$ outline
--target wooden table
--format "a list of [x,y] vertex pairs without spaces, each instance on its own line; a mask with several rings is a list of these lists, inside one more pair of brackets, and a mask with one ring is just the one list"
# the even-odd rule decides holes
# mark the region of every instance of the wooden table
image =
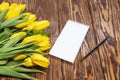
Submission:
[[[48,55],[48,59],[49,58],[51,63],[48,69],[46,69],[47,75],[37,74],[32,74],[30,75],[37,78],[40,80],[120,80],[120,53],[119,55],[120,49],[120,22],[120,0],[0,0],[0,2],[6,1],[10,3],[16,2],[17,3],[26,3],[27,5],[26,11],[29,11],[37,15],[39,21],[40,20],[46,19],[50,21],[51,25],[47,31],[50,31],[51,43],[53,45],[61,31],[65,24],[68,19],[74,20],[88,25],[90,26],[90,28],[82,46],[78,54],[74,63],[74,64],[69,63],[65,61],[52,56]],[[110,38],[104,43],[106,44],[101,45],[97,50],[84,61],[80,63],[80,59],[97,44],[103,39],[106,37],[107,36]],[[15,78],[4,77],[3,78],[2,75],[0,80],[20,80]]]

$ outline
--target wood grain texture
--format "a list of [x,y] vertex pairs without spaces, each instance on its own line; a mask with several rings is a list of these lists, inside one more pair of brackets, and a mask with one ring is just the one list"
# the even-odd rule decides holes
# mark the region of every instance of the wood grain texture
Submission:
[[[0,0],[0,2],[6,1],[10,3],[16,2],[17,3],[25,3],[27,4],[26,11],[29,11],[37,15],[38,20],[42,20],[46,19],[50,21],[51,25],[46,31],[50,32],[51,44],[52,46],[54,44],[56,40],[63,28],[65,24],[68,19],[74,20],[85,24],[90,26],[90,28],[82,46],[78,54],[74,63],[74,64],[69,63],[65,61],[52,56],[48,55],[48,59],[49,58],[51,63],[48,69],[46,69],[47,75],[39,74],[30,74],[30,75],[39,79],[40,80],[120,80],[120,53],[119,55],[120,49],[120,22],[120,15],[119,17],[120,9],[120,0]],[[107,41],[102,45],[91,55],[88,58],[82,62],[80,62],[80,59],[90,50],[103,39],[106,37],[109,37]],[[0,76],[0,80],[21,80],[15,78],[5,77]]]

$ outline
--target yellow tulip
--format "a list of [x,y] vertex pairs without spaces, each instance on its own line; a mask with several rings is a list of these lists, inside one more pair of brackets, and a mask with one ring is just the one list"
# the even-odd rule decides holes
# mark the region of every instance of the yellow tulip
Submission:
[[49,36],[42,36],[42,41],[36,45],[39,45],[41,47],[36,50],[40,51],[38,50],[42,51],[45,51],[49,49],[50,49],[50,41],[48,37]]
[[26,33],[24,32],[20,32],[16,33],[13,33],[15,34],[11,35],[10,39],[12,39],[19,35],[22,35],[22,38],[26,37]]
[[39,44],[40,48],[37,48],[41,51],[45,51],[49,49],[50,49],[50,43],[47,41],[45,41]]
[[34,30],[35,25],[36,27],[36,22],[32,22],[34,23],[29,24],[27,27],[23,28],[23,30]]
[[50,64],[49,60],[42,55],[40,54],[33,54],[31,57],[33,63],[39,66],[46,68],[48,68],[49,64]]
[[9,10],[6,16],[5,15],[5,20],[7,20],[11,18],[14,18],[20,15],[20,12],[23,12],[26,7],[26,4],[18,4],[14,3],[10,5]]
[[22,60],[26,58],[28,56],[25,54],[20,54],[15,56],[14,55],[13,60]]
[[24,66],[27,67],[32,67],[36,65],[32,62],[32,61],[31,57],[29,57],[25,59],[23,63]]
[[32,21],[36,20],[36,15],[35,14],[27,13],[26,12],[26,16],[28,14],[27,18],[28,16],[28,22],[29,20]]
[[35,20],[36,20],[36,15],[34,14],[29,13],[25,13],[26,17],[25,18],[27,17],[27,21],[26,21],[15,26],[17,28],[23,28],[30,24]]
[[37,22],[36,27],[35,25],[35,30],[39,30],[40,31],[45,29],[50,26],[50,24],[48,20],[45,20]]
[[43,40],[48,41],[50,40],[48,36],[42,36],[42,40],[45,41]]
[[37,35],[35,35],[27,37],[22,41],[22,43],[26,43],[32,41],[34,41],[34,44],[39,46],[41,47],[36,50],[38,51],[45,51],[49,49],[50,49],[50,41],[48,37],[49,36],[43,36],[39,34]]
[[2,4],[0,4],[0,12],[1,12],[9,8],[9,3],[5,2],[2,2]]
[[22,43],[26,43],[32,41],[34,41],[35,44],[39,43],[42,39],[42,37],[39,33],[38,35],[35,35],[27,37],[22,41]]
[[41,31],[45,29],[50,26],[50,22],[47,20],[43,20],[43,21],[36,22],[38,21],[36,21],[27,26],[28,27],[23,28],[23,30],[36,30]]
[[32,41],[34,41],[34,44],[39,46],[41,47],[35,50],[40,51],[45,51],[49,49],[50,49],[50,41],[48,36],[43,36],[39,34],[37,35],[35,35],[24,38],[24,41],[23,39],[22,43],[26,43]]

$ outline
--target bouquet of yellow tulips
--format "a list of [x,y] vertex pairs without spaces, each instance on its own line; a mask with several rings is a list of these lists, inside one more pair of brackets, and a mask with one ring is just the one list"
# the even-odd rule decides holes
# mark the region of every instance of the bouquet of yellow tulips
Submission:
[[37,79],[27,75],[27,74],[24,73],[36,72],[41,73],[46,73],[38,69],[34,70],[27,67],[32,67],[39,66],[44,68],[48,68],[49,64],[50,64],[49,60],[45,57],[45,55],[50,48],[50,40],[48,36],[48,32],[45,31],[46,28],[50,26],[50,22],[48,20],[36,21],[36,15],[29,12],[24,12],[26,5],[27,4],[18,4],[14,3],[10,5],[9,3],[5,2],[4,2],[0,4],[0,75],[15,77],[24,79],[33,80],[37,80]]

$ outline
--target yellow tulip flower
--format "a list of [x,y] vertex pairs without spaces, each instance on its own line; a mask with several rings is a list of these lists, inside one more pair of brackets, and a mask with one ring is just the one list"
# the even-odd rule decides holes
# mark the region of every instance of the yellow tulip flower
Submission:
[[33,63],[39,66],[46,68],[48,68],[49,64],[50,64],[49,60],[42,55],[40,54],[33,54],[31,57]]
[[0,12],[1,12],[9,8],[9,3],[5,2],[2,2],[2,4],[0,4]]
[[45,51],[49,49],[50,49],[50,41],[48,37],[49,36],[42,36],[42,41],[36,45],[39,45],[41,47],[37,49],[37,51],[41,50],[39,51]]
[[40,47],[41,48],[37,48],[41,51],[45,51],[49,49],[50,49],[50,45],[49,41],[43,41],[42,43],[38,44]]
[[48,41],[50,40],[48,36],[42,36],[42,40],[45,41],[43,40]]
[[50,26],[50,24],[48,20],[45,20],[37,22],[36,26],[34,28],[35,30],[39,30],[40,31],[45,29]]
[[32,62],[32,61],[31,57],[29,57],[25,59],[23,63],[24,66],[27,67],[32,67],[36,65]]
[[25,54],[20,54],[15,56],[14,55],[13,60],[22,60],[26,58],[28,56]]
[[37,22],[36,21],[32,23],[27,26],[28,27],[23,28],[23,30],[34,30],[34,26],[35,27]]
[[38,21],[36,21],[27,26],[28,27],[23,28],[23,30],[36,30],[41,31],[45,29],[50,26],[50,22],[47,20],[43,20],[43,21],[36,22]]
[[35,35],[27,37],[22,41],[22,43],[26,43],[32,41],[34,41],[34,44],[39,46],[41,47],[36,50],[38,51],[45,51],[49,49],[50,49],[50,41],[48,37],[49,36],[43,36],[39,34],[37,35]]
[[35,35],[27,37],[22,41],[22,43],[26,43],[32,41],[34,41],[35,45],[36,44],[40,42],[41,42],[42,38],[43,37],[39,34],[37,35]]
[[20,32],[16,33],[13,33],[15,34],[11,35],[10,39],[12,39],[19,35],[22,35],[22,38],[26,37],[26,33],[24,32]]
[[36,15],[34,14],[29,13],[25,13],[26,17],[25,18],[27,17],[27,21],[26,21],[15,26],[17,28],[23,28],[30,24],[35,20],[36,20]]
[[9,10],[6,16],[5,15],[5,20],[7,20],[11,18],[14,18],[20,15],[20,12],[23,12],[26,7],[26,4],[18,4],[14,3],[10,5]]

